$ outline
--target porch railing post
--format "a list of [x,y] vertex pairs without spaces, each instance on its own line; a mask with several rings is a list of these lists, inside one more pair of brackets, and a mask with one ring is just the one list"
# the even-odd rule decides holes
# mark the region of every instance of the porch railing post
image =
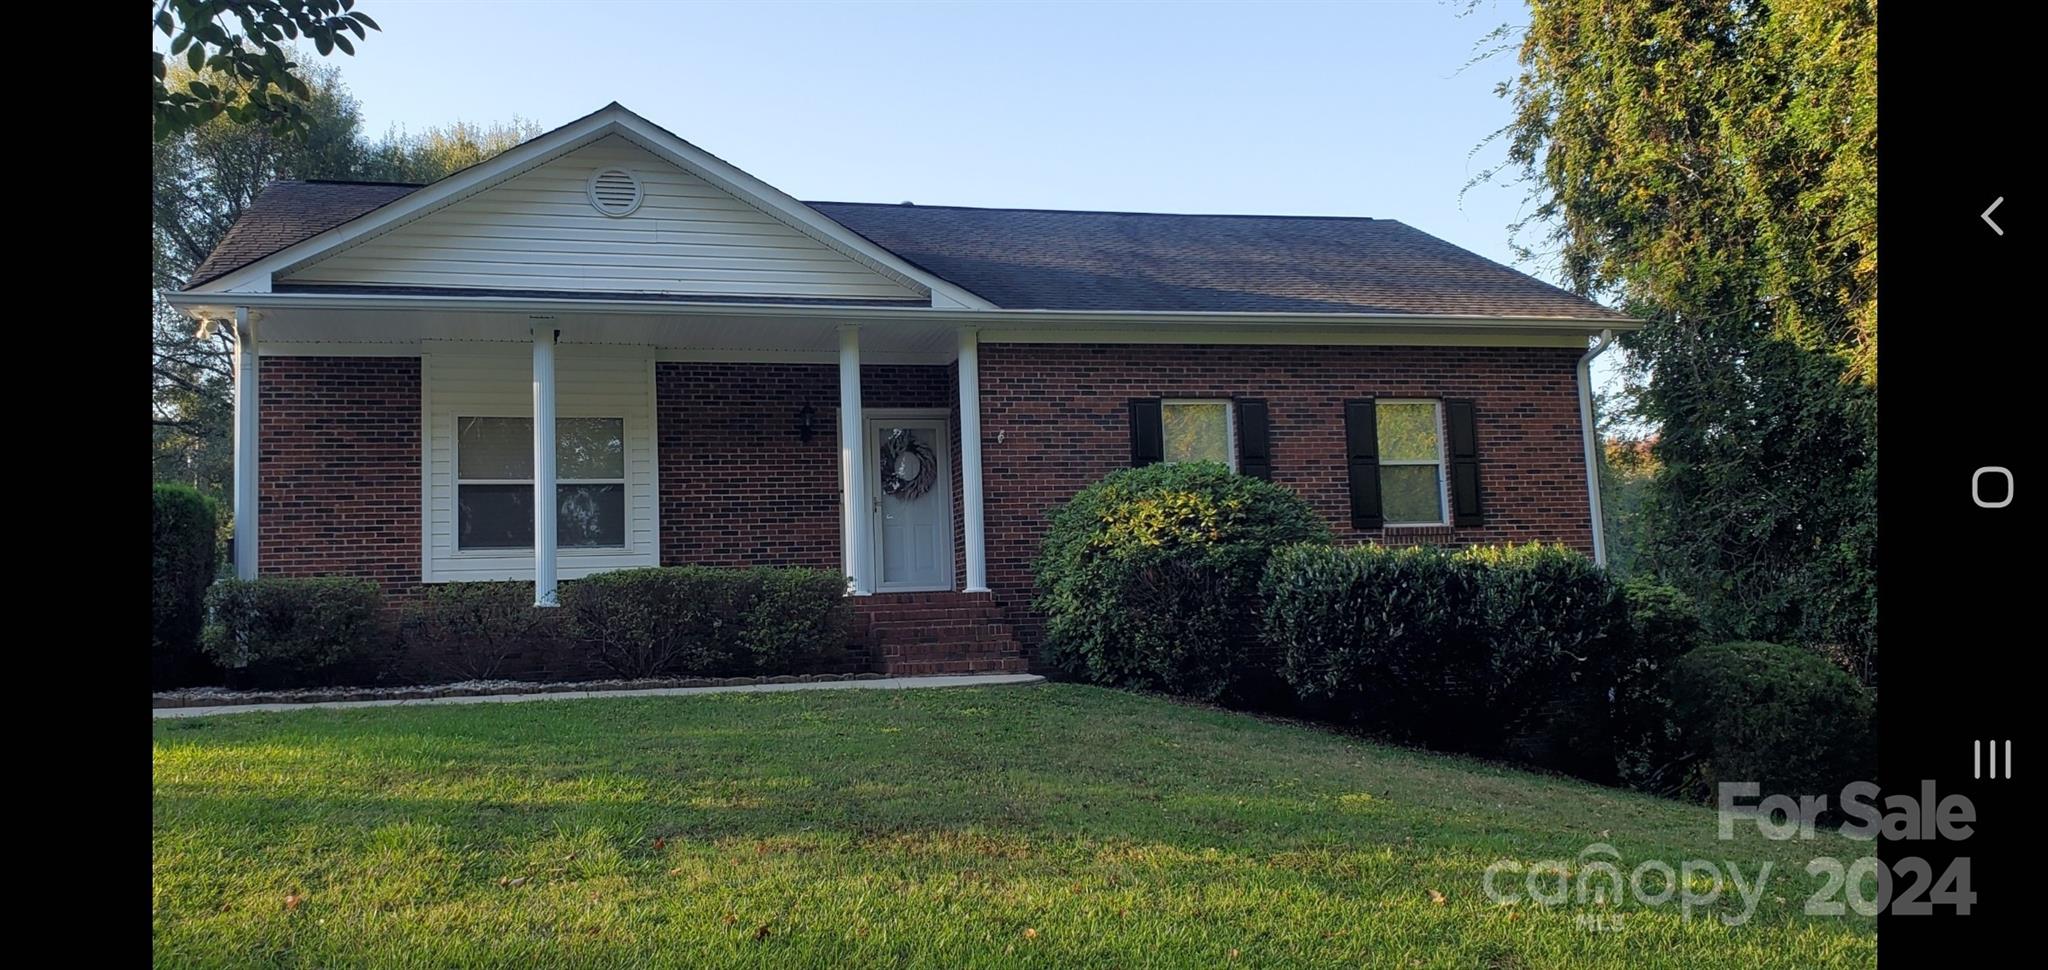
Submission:
[[959,332],[957,360],[962,472],[962,516],[964,527],[965,591],[972,593],[988,592],[985,563],[981,439],[979,412],[978,334],[974,327],[963,327]]
[[558,335],[550,321],[533,326],[533,364],[534,548],[535,605],[539,607],[558,607],[557,569],[556,404],[555,347]]
[[859,327],[850,324],[839,327],[840,455],[843,517],[843,564],[855,595],[866,595],[872,592],[869,501],[866,484],[867,476],[861,389]]
[[246,305],[235,308],[234,343],[233,522],[233,557],[236,579],[251,580],[258,576],[258,437],[259,363],[255,325]]

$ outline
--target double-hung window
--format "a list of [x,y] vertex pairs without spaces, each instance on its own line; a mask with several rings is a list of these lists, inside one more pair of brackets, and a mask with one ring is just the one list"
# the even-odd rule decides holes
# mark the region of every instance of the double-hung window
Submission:
[[1167,463],[1208,460],[1223,463],[1236,470],[1237,460],[1233,406],[1230,400],[1202,399],[1166,399],[1160,403],[1162,460]]
[[1439,401],[1379,400],[1375,406],[1381,511],[1387,526],[1436,526],[1448,524],[1444,511],[1445,454]]
[[[458,417],[456,451],[457,548],[461,550],[531,549],[534,541],[533,422],[529,417]],[[556,421],[557,543],[561,549],[625,547],[626,479],[623,419],[616,417],[558,417]]]

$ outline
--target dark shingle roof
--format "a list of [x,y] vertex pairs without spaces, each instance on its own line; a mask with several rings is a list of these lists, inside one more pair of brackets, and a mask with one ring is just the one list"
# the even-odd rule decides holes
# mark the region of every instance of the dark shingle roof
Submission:
[[1393,220],[1360,218],[1166,214],[815,202],[806,203],[903,258],[1004,308],[1252,312],[1312,312],[1559,317],[1626,317]]
[[263,189],[188,280],[187,289],[211,281],[406,196],[420,187],[416,184],[371,182],[278,181]]
[[[1392,220],[1359,218],[1165,214],[816,202],[807,204],[892,253],[1003,308],[1221,312],[1327,312],[1628,320],[1626,316]],[[202,284],[409,194],[418,186],[385,183],[279,182],[264,190],[194,275],[190,285]]]

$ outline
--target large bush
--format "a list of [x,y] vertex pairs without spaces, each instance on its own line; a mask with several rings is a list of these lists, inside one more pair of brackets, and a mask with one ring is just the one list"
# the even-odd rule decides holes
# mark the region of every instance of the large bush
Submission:
[[212,670],[199,649],[205,614],[205,593],[217,570],[216,511],[214,503],[192,487],[172,484],[155,484],[153,490],[152,553],[152,685],[158,688],[182,686],[206,678]]
[[1629,632],[1629,648],[1616,670],[1613,739],[1616,761],[1616,780],[1630,787],[1661,794],[1674,794],[1681,783],[1684,752],[1679,721],[1670,699],[1668,681],[1674,664],[1702,643],[1702,620],[1694,601],[1684,592],[1646,577],[1634,577],[1623,584]]
[[1613,772],[1608,736],[1615,679],[1628,649],[1622,602],[1610,578],[1584,558],[1561,548],[1534,546],[1469,550],[1294,547],[1275,554],[1265,576],[1262,636],[1277,655],[1283,677],[1319,713],[1434,747],[1512,757],[1601,777]]
[[1480,705],[1470,722],[1481,734],[1464,745],[1469,750],[1497,753],[1602,780],[1613,777],[1615,762],[1613,701],[1623,672],[1633,658],[1622,591],[1607,572],[1584,556],[1562,546],[1532,543],[1518,546],[1474,547],[1458,552],[1455,558],[1475,565],[1478,581],[1478,661],[1465,675],[1476,679],[1470,694]]
[[426,586],[420,598],[406,607],[401,622],[401,637],[430,674],[466,679],[487,679],[498,675],[507,662],[524,654],[532,661],[558,658],[562,633],[559,610],[534,607],[534,588],[531,582],[459,582]]
[[773,674],[791,673],[832,665],[842,659],[849,637],[851,613],[845,597],[846,579],[842,574],[828,570],[801,568],[760,568],[749,571],[742,587],[749,598],[740,608],[739,656],[753,672]]
[[792,673],[829,664],[844,649],[848,620],[844,577],[826,571],[805,569],[730,569],[681,565],[601,573],[572,583],[562,591],[572,634],[587,650],[591,661],[619,676],[633,678],[671,674]]
[[1677,662],[1669,684],[1676,715],[1693,758],[1686,793],[1709,801],[1723,782],[1758,782],[1763,794],[1827,795],[1833,803],[1847,782],[1874,779],[1875,752],[1874,711],[1870,696],[1852,677],[1817,655],[1799,648],[1762,642],[1733,642],[1700,648]]
[[380,626],[380,592],[369,580],[341,578],[267,578],[254,580],[225,580],[215,584],[205,598],[211,620],[204,635],[204,650],[238,686],[259,687],[321,686],[373,678],[377,672],[366,665],[385,655],[386,633]]
[[698,567],[652,567],[600,573],[574,582],[562,590],[563,607],[568,611],[573,635],[587,649],[591,661],[620,677],[639,678],[674,672],[723,672],[730,667],[732,642],[727,634],[736,628],[729,578],[717,570]]
[[1470,728],[1453,722],[1471,711],[1469,687],[1478,655],[1472,613],[1479,600],[1477,566],[1440,549],[1425,547],[1400,549],[1297,546],[1281,550],[1272,557],[1262,583],[1264,641],[1274,652],[1282,677],[1315,712],[1405,736],[1441,742]]
[[1257,629],[1259,580],[1271,551],[1286,544],[1329,540],[1328,528],[1301,498],[1266,481],[1235,474],[1219,463],[1154,464],[1119,471],[1085,488],[1055,512],[1035,566],[1038,610],[1046,616],[1045,643],[1049,661],[1062,669],[1097,683],[1164,690],[1211,701],[1255,691]]

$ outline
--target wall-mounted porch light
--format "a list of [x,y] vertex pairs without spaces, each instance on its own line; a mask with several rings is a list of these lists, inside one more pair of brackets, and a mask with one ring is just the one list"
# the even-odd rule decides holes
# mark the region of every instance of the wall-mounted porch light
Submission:
[[799,410],[795,426],[800,440],[805,443],[811,442],[816,435],[816,409],[812,406],[806,405]]

